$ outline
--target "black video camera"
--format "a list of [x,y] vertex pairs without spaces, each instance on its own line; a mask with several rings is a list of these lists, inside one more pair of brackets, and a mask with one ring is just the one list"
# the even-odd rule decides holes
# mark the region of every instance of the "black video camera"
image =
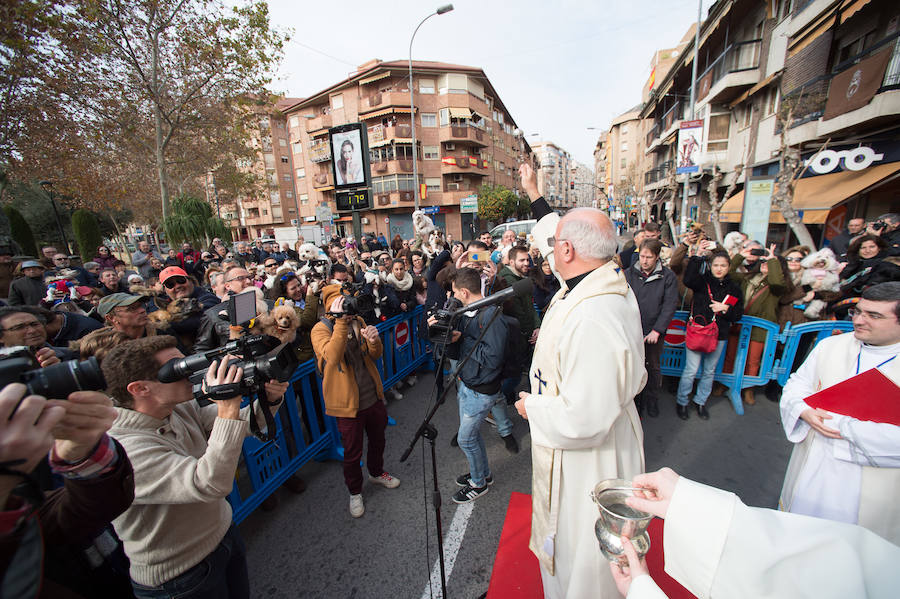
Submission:
[[229,397],[239,394],[244,395],[252,395],[258,392],[267,381],[274,380],[284,382],[290,379],[299,362],[292,348],[287,344],[281,344],[277,338],[267,335],[250,335],[234,340],[222,347],[200,354],[196,354],[171,361],[163,365],[158,374],[159,382],[168,383],[187,378],[192,384],[195,398],[202,402],[217,398],[202,390],[202,385],[207,371],[212,361],[221,360],[226,354],[240,356],[239,360],[232,361],[233,365],[244,370],[237,392],[230,393]]
[[107,386],[98,362],[94,356],[84,361],[70,360],[49,366],[42,369],[33,351],[27,346],[0,348],[0,389],[12,383],[20,382],[26,385],[27,393],[55,399],[65,399],[72,392],[84,390],[103,390]]
[[455,312],[463,306],[462,302],[454,297],[449,297],[442,308],[434,308],[427,313],[427,319],[436,318],[437,322],[428,326],[428,336],[430,341],[435,344],[444,343],[449,337],[449,332],[452,327]]
[[365,292],[365,283],[344,282],[341,287],[341,294],[344,298],[343,307],[343,315],[362,315],[374,311],[375,307],[375,300],[373,296]]
[[877,220],[872,224],[872,228],[877,231],[881,231],[885,229],[887,227],[887,223],[883,220]]

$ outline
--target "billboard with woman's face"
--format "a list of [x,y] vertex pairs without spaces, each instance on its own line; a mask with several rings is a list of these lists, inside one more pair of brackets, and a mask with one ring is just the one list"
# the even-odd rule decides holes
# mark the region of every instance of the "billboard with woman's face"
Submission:
[[345,189],[368,186],[368,150],[363,126],[360,122],[332,128],[329,132],[331,143],[335,189]]

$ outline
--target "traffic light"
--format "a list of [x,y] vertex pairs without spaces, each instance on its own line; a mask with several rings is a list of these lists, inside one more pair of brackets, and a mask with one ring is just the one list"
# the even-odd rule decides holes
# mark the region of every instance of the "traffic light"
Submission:
[[573,181],[572,180],[569,184],[570,191],[575,189],[575,182]]

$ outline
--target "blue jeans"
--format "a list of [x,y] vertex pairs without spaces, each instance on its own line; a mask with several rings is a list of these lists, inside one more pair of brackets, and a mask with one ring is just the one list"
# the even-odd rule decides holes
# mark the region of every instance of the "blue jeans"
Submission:
[[244,599],[250,598],[248,572],[246,560],[246,549],[236,526],[232,524],[223,539],[215,549],[200,562],[185,572],[157,587],[148,587],[132,581],[135,596],[139,599]]
[[[497,425],[498,433],[502,438],[512,434],[513,427],[513,423],[508,414],[506,407],[502,402],[498,402],[492,407],[490,411]],[[501,391],[507,399],[515,395],[515,390],[522,376],[517,378],[509,378],[502,381]],[[448,358],[451,372],[455,370],[458,360]]]
[[696,374],[702,365],[701,377],[693,401],[700,406],[705,405],[712,389],[714,374],[723,350],[727,344],[727,340],[719,340],[714,351],[708,354],[698,352],[685,348],[685,365],[678,386],[676,401],[678,405],[686,406],[689,402],[688,397],[691,391]]
[[459,418],[458,443],[460,448],[464,453],[468,461],[470,478],[476,487],[483,487],[487,476],[491,474],[488,463],[485,445],[480,432],[480,427],[483,419],[495,404],[499,401],[504,401],[501,393],[489,395],[470,390],[460,379],[458,387]]

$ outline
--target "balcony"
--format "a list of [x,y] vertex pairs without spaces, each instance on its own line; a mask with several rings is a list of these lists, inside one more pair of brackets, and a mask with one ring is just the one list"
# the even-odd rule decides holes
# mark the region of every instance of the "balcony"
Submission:
[[668,182],[668,178],[674,162],[670,160],[662,163],[657,167],[645,172],[644,177],[644,190],[647,191],[658,189],[665,186]]
[[321,140],[321,141],[309,144],[309,153],[308,153],[310,161],[317,163],[329,161],[331,160],[331,148],[330,143],[326,140]]
[[[785,94],[782,103],[791,101],[795,104],[788,132],[788,143],[793,144],[815,139],[824,139],[848,131],[857,129],[864,124],[867,129],[895,123],[900,113],[900,40],[900,33],[895,33],[863,52],[835,66],[832,72],[812,79]],[[891,52],[881,84],[869,102],[860,107],[823,120],[830,95],[838,94],[845,98],[846,90],[832,90],[834,78],[847,72],[860,62],[884,51]],[[775,132],[780,133],[780,123]]]
[[314,189],[319,189],[333,186],[332,175],[329,173],[318,173],[312,176],[312,185]]
[[487,136],[480,128],[469,125],[452,125],[440,127],[439,138],[440,142],[452,142],[465,140],[473,142],[474,144],[486,147],[488,145]]
[[[732,44],[726,48],[704,72],[698,79],[699,91],[697,104],[701,106],[710,103],[724,103],[732,100],[760,81],[759,65],[762,39],[756,39]],[[705,89],[708,90],[701,99],[699,95],[704,93]]]
[[307,133],[311,133],[330,128],[332,125],[332,118],[330,114],[326,114],[307,120]]
[[360,113],[361,117],[366,113],[376,109],[394,106],[404,106],[408,108],[410,104],[410,97],[408,93],[404,92],[376,92],[363,99],[360,104]]
[[373,176],[381,176],[395,174],[407,174],[413,172],[413,163],[411,159],[407,160],[391,160],[371,162],[370,166]]
[[[663,142],[673,135],[677,129],[683,116],[683,110],[684,106],[682,102],[678,101],[667,110],[657,121],[647,138],[647,153],[664,148]],[[650,137],[651,133],[659,134],[653,138]]]
[[489,170],[484,160],[477,156],[465,155],[448,155],[441,158],[442,166],[442,174],[451,174],[465,171],[480,176],[487,176]]
[[414,202],[413,191],[409,190],[378,192],[373,193],[374,199],[375,208],[384,208],[404,203]]

